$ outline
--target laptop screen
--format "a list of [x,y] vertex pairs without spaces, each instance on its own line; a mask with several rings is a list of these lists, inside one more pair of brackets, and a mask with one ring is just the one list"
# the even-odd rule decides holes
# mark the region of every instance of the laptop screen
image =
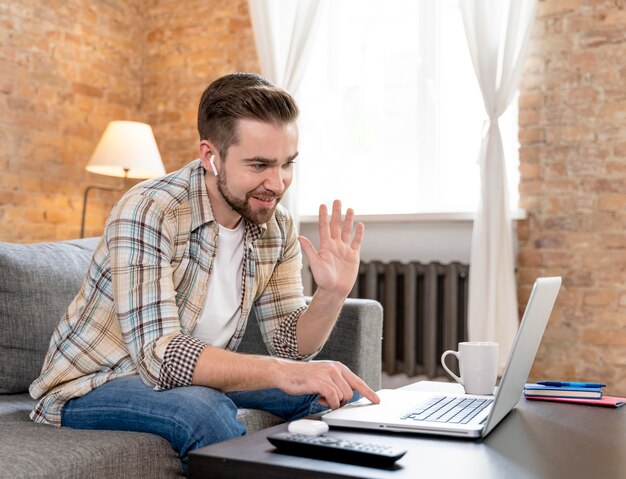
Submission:
[[500,383],[493,407],[486,425],[482,433],[483,437],[487,435],[508,413],[518,402],[531,369],[553,307],[561,285],[561,277],[546,277],[536,279],[517,334],[513,345],[510,351],[502,379]]

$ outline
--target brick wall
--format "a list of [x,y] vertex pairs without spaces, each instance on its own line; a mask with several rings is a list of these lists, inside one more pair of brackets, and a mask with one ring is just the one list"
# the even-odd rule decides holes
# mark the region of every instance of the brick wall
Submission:
[[[0,5],[0,240],[22,242],[75,238],[79,235],[82,194],[86,184],[95,182],[114,184],[115,180],[85,172],[84,167],[107,123],[113,119],[141,119],[138,108],[141,98],[141,30],[134,25],[140,14],[140,0],[112,0],[108,2],[73,1],[11,0]],[[89,211],[89,233],[96,234],[112,201],[111,194],[94,194]]]
[[519,227],[520,250],[518,279],[521,305],[525,303],[535,277],[541,275],[563,275],[564,283],[533,370],[533,376],[556,379],[603,380],[609,384],[611,392],[626,394],[626,12],[624,1],[550,0],[540,1],[528,59],[525,65],[520,98],[520,132],[521,206],[527,209],[530,218]]
[[[75,238],[79,236],[83,191],[88,184],[116,185],[117,179],[87,173],[84,168],[109,120],[128,120],[146,121],[152,125],[167,172],[176,169],[197,156],[196,114],[199,97],[206,86],[215,78],[231,71],[259,71],[246,0],[188,0],[182,9],[178,0],[112,0],[107,2],[71,1],[13,0],[0,4],[0,241],[27,242]],[[86,235],[100,235],[106,217],[119,194],[95,191],[90,193]]]
[[153,128],[167,171],[175,170],[197,157],[197,107],[202,92],[215,79],[225,74],[238,71],[259,71],[251,24],[246,0],[223,0],[217,1],[185,0],[185,8],[176,8],[180,2],[176,0],[150,0],[145,2],[146,28],[146,47],[144,53],[143,111]]

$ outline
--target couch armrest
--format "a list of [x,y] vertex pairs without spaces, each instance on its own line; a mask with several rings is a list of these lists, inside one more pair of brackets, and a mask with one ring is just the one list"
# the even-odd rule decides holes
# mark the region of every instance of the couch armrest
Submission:
[[383,314],[382,306],[377,301],[362,299],[352,299],[348,298],[345,302],[336,325],[327,342],[316,359],[330,359],[340,361],[350,368],[354,373],[360,377],[374,390],[380,389],[380,384],[382,367],[381,358]]
[[[380,389],[380,382],[382,367],[381,358],[383,313],[382,307],[377,301],[362,299],[352,299],[348,298],[345,302],[336,324],[327,342],[316,359],[329,359],[339,361],[343,363],[375,390]],[[249,318],[246,330],[238,351],[243,353],[258,354],[268,354],[253,311]],[[305,299],[310,303],[310,298]]]

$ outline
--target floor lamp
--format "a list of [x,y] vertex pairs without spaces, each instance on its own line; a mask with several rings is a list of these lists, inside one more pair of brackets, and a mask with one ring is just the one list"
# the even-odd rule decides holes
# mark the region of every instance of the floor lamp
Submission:
[[165,171],[152,129],[148,124],[131,121],[112,121],[108,125],[86,167],[87,171],[98,174],[123,178],[121,184],[117,186],[101,185],[89,185],[84,192],[80,237],[84,238],[86,212],[89,192],[94,189],[109,191],[121,191],[126,187],[126,178],[145,179],[163,175]]

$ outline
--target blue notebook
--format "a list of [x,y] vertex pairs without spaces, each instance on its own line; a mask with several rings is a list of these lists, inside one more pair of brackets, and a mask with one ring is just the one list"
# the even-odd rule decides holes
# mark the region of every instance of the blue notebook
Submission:
[[601,388],[579,387],[549,386],[537,384],[526,384],[524,388],[524,395],[527,397],[544,397],[567,398],[594,399],[601,399],[603,395]]

